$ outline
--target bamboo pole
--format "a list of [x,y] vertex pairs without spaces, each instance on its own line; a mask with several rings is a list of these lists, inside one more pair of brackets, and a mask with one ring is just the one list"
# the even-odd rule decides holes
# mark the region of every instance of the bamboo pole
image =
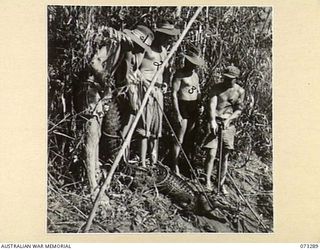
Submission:
[[124,153],[126,148],[130,141],[136,126],[147,102],[149,96],[154,86],[157,79],[162,71],[169,61],[172,56],[175,52],[195,20],[201,11],[203,7],[199,7],[195,13],[188,23],[177,42],[175,43],[167,57],[154,76],[146,92],[141,105],[140,109],[139,109],[131,127],[114,162],[108,175],[101,188],[100,189],[98,194],[96,198],[92,209],[83,231],[85,234],[89,231],[97,209],[101,199],[105,191],[109,189],[112,177]]

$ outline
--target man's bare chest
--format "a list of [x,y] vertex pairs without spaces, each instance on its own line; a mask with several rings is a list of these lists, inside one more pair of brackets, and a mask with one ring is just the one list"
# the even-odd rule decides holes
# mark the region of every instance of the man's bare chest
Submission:
[[185,88],[189,89],[191,86],[191,88],[194,87],[198,88],[199,84],[199,80],[196,74],[192,74],[190,77],[186,77],[181,80],[181,88]]
[[236,89],[232,88],[230,88],[225,91],[221,92],[218,96],[217,94],[218,99],[218,103],[234,104],[239,98],[240,97],[239,93]]
[[161,66],[165,58],[165,53],[163,52],[160,53],[153,51],[149,52],[146,52],[142,62],[142,66],[148,68],[156,68],[156,69],[160,66]]

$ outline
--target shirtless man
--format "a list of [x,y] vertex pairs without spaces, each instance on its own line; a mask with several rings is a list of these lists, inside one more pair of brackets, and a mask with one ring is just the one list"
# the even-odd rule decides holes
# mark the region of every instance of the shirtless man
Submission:
[[[154,35],[152,31],[147,27],[142,25],[138,25],[135,29],[131,30],[125,29],[124,32],[134,42],[130,45],[127,43],[123,43],[120,54],[122,58],[119,59],[117,64],[115,67],[117,68],[115,72],[116,84],[117,88],[121,87],[126,86],[128,91],[126,96],[119,96],[119,106],[121,114],[122,120],[122,137],[125,138],[134,120],[135,115],[139,108],[139,99],[138,92],[140,77],[141,76],[140,67],[146,51],[151,51],[150,46],[154,39]],[[124,159],[127,163],[130,159],[130,143],[127,148],[125,154]]]
[[[157,79],[154,88],[149,97],[143,113],[137,127],[137,132],[141,137],[141,145],[140,149],[141,163],[143,167],[146,167],[146,160],[148,148],[148,141],[151,154],[151,164],[156,163],[158,158],[158,141],[162,134],[162,121],[163,97],[162,88],[168,84],[169,78],[167,70],[163,70]],[[155,38],[151,46],[151,50],[146,51],[144,59],[143,59],[140,67],[141,77],[141,81],[139,93],[139,100],[142,102],[144,95],[154,76],[167,56],[167,52],[166,47],[171,38],[179,34],[180,30],[174,28],[174,25],[167,22],[164,22],[155,29]]]
[[[211,132],[207,138],[204,146],[208,151],[206,163],[207,173],[206,185],[208,190],[213,190],[210,179],[218,147],[220,144],[220,140],[222,140],[222,154],[221,165],[220,180],[216,180],[221,189],[220,191],[224,194],[228,194],[224,184],[227,172],[229,152],[234,149],[234,137],[236,132],[235,127],[232,123],[239,117],[242,112],[245,92],[243,88],[238,85],[236,81],[240,74],[240,70],[234,66],[228,66],[224,75],[224,82],[214,85],[210,93],[209,100],[209,125]],[[219,176],[219,172],[217,176]]]
[[196,72],[196,67],[204,64],[204,60],[200,56],[200,51],[194,47],[189,50],[185,56],[185,63],[184,68],[177,71],[173,79],[173,88],[172,95],[174,108],[176,116],[180,126],[178,129],[177,133],[180,145],[176,142],[174,146],[173,153],[173,162],[176,174],[180,176],[180,171],[178,165],[178,159],[180,151],[180,147],[183,143],[185,138],[189,137],[188,147],[185,148],[189,159],[194,147],[194,138],[190,137],[195,127],[196,121],[198,117],[199,111],[198,107],[200,98],[200,91],[199,78]]

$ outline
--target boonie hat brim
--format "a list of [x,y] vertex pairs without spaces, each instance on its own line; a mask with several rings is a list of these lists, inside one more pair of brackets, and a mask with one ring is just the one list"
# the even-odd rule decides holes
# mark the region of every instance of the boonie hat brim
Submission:
[[129,36],[130,39],[133,40],[133,41],[144,49],[150,51],[151,49],[149,48],[151,47],[141,41],[137,36],[133,34],[131,30],[125,29],[122,31],[128,36]]
[[155,30],[156,32],[160,32],[171,36],[176,36],[180,34],[180,30],[175,28],[171,29],[163,28],[156,28]]
[[196,57],[191,56],[184,54],[184,56],[187,60],[196,65],[197,65],[201,66],[205,64],[205,60],[202,58],[198,56]]
[[230,78],[236,78],[239,76],[231,75],[226,73],[222,73],[222,75],[223,75]]

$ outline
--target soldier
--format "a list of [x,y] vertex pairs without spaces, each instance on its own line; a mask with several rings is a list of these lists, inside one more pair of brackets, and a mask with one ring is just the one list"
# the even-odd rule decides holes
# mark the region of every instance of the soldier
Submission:
[[[122,134],[123,138],[125,138],[131,126],[139,107],[140,103],[138,92],[138,87],[141,76],[140,67],[146,51],[150,51],[150,46],[154,39],[154,34],[147,26],[139,25],[133,30],[124,29],[124,33],[134,42],[130,46],[126,43],[123,44],[121,54],[122,58],[119,59],[117,69],[115,74],[116,82],[117,87],[126,86],[128,91],[127,97],[119,96],[119,102],[120,111],[122,119]],[[125,154],[124,159],[127,163],[129,161],[130,153],[130,144],[127,149]]]
[[[99,190],[97,173],[99,173],[99,141],[101,137],[101,126],[104,113],[103,103],[109,92],[101,93],[101,89],[105,87],[105,79],[115,72],[118,83],[127,85],[129,89],[129,97],[131,105],[126,103],[126,112],[130,114],[127,110],[137,110],[137,92],[134,84],[138,69],[144,56],[145,50],[149,49],[154,37],[151,30],[144,26],[138,26],[136,29],[123,31],[134,41],[130,45],[123,41],[117,49],[115,55],[111,58],[108,52],[109,48],[105,45],[97,51],[90,62],[89,70],[83,73],[83,78],[74,87],[74,102],[77,112],[87,111],[88,118],[85,121],[85,159],[84,159],[90,186],[90,191],[94,199]],[[126,135],[126,126],[123,130],[124,136]],[[124,82],[121,82],[120,77],[121,75]],[[122,63],[125,67],[119,67]]]
[[209,125],[211,132],[205,141],[204,146],[208,151],[206,163],[207,171],[206,185],[208,190],[213,190],[210,179],[218,147],[222,139],[222,152],[219,152],[223,159],[219,159],[219,164],[222,168],[218,170],[218,176],[222,177],[217,180],[218,184],[222,189],[217,192],[221,191],[224,195],[228,193],[224,184],[228,167],[228,158],[230,151],[234,149],[234,138],[236,131],[233,122],[239,117],[242,112],[245,92],[244,89],[237,84],[237,79],[240,74],[240,70],[234,66],[229,66],[223,74],[224,78],[223,82],[215,85],[212,87],[209,97]]
[[[137,127],[137,132],[140,136],[140,153],[142,166],[146,168],[146,159],[149,143],[151,154],[151,163],[153,164],[157,162],[158,156],[158,141],[162,134],[162,121],[163,97],[162,88],[167,86],[170,77],[167,70],[163,70],[157,79],[154,88],[149,96],[148,101],[144,109],[144,111]],[[180,30],[176,29],[173,25],[168,22],[162,22],[155,30],[155,38],[151,46],[151,50],[145,52],[145,56],[142,61],[140,68],[141,73],[140,98],[141,102],[144,96],[144,95],[154,76],[164,61],[167,56],[167,52],[166,47],[172,38],[180,33]]]
[[[188,143],[187,147],[185,148],[189,159],[192,157],[190,154],[194,153],[194,138],[193,136],[196,123],[199,113],[200,88],[198,75],[196,71],[197,66],[201,66],[204,64],[204,60],[200,56],[200,52],[196,47],[191,47],[184,56],[185,56],[185,63],[184,68],[178,70],[174,76],[173,81],[173,88],[172,95],[175,114],[179,123],[178,134],[179,143],[182,145],[185,138]],[[177,175],[180,175],[180,171],[178,165],[178,159],[180,151],[180,145],[177,143],[175,143],[173,151],[173,162],[175,170]]]

